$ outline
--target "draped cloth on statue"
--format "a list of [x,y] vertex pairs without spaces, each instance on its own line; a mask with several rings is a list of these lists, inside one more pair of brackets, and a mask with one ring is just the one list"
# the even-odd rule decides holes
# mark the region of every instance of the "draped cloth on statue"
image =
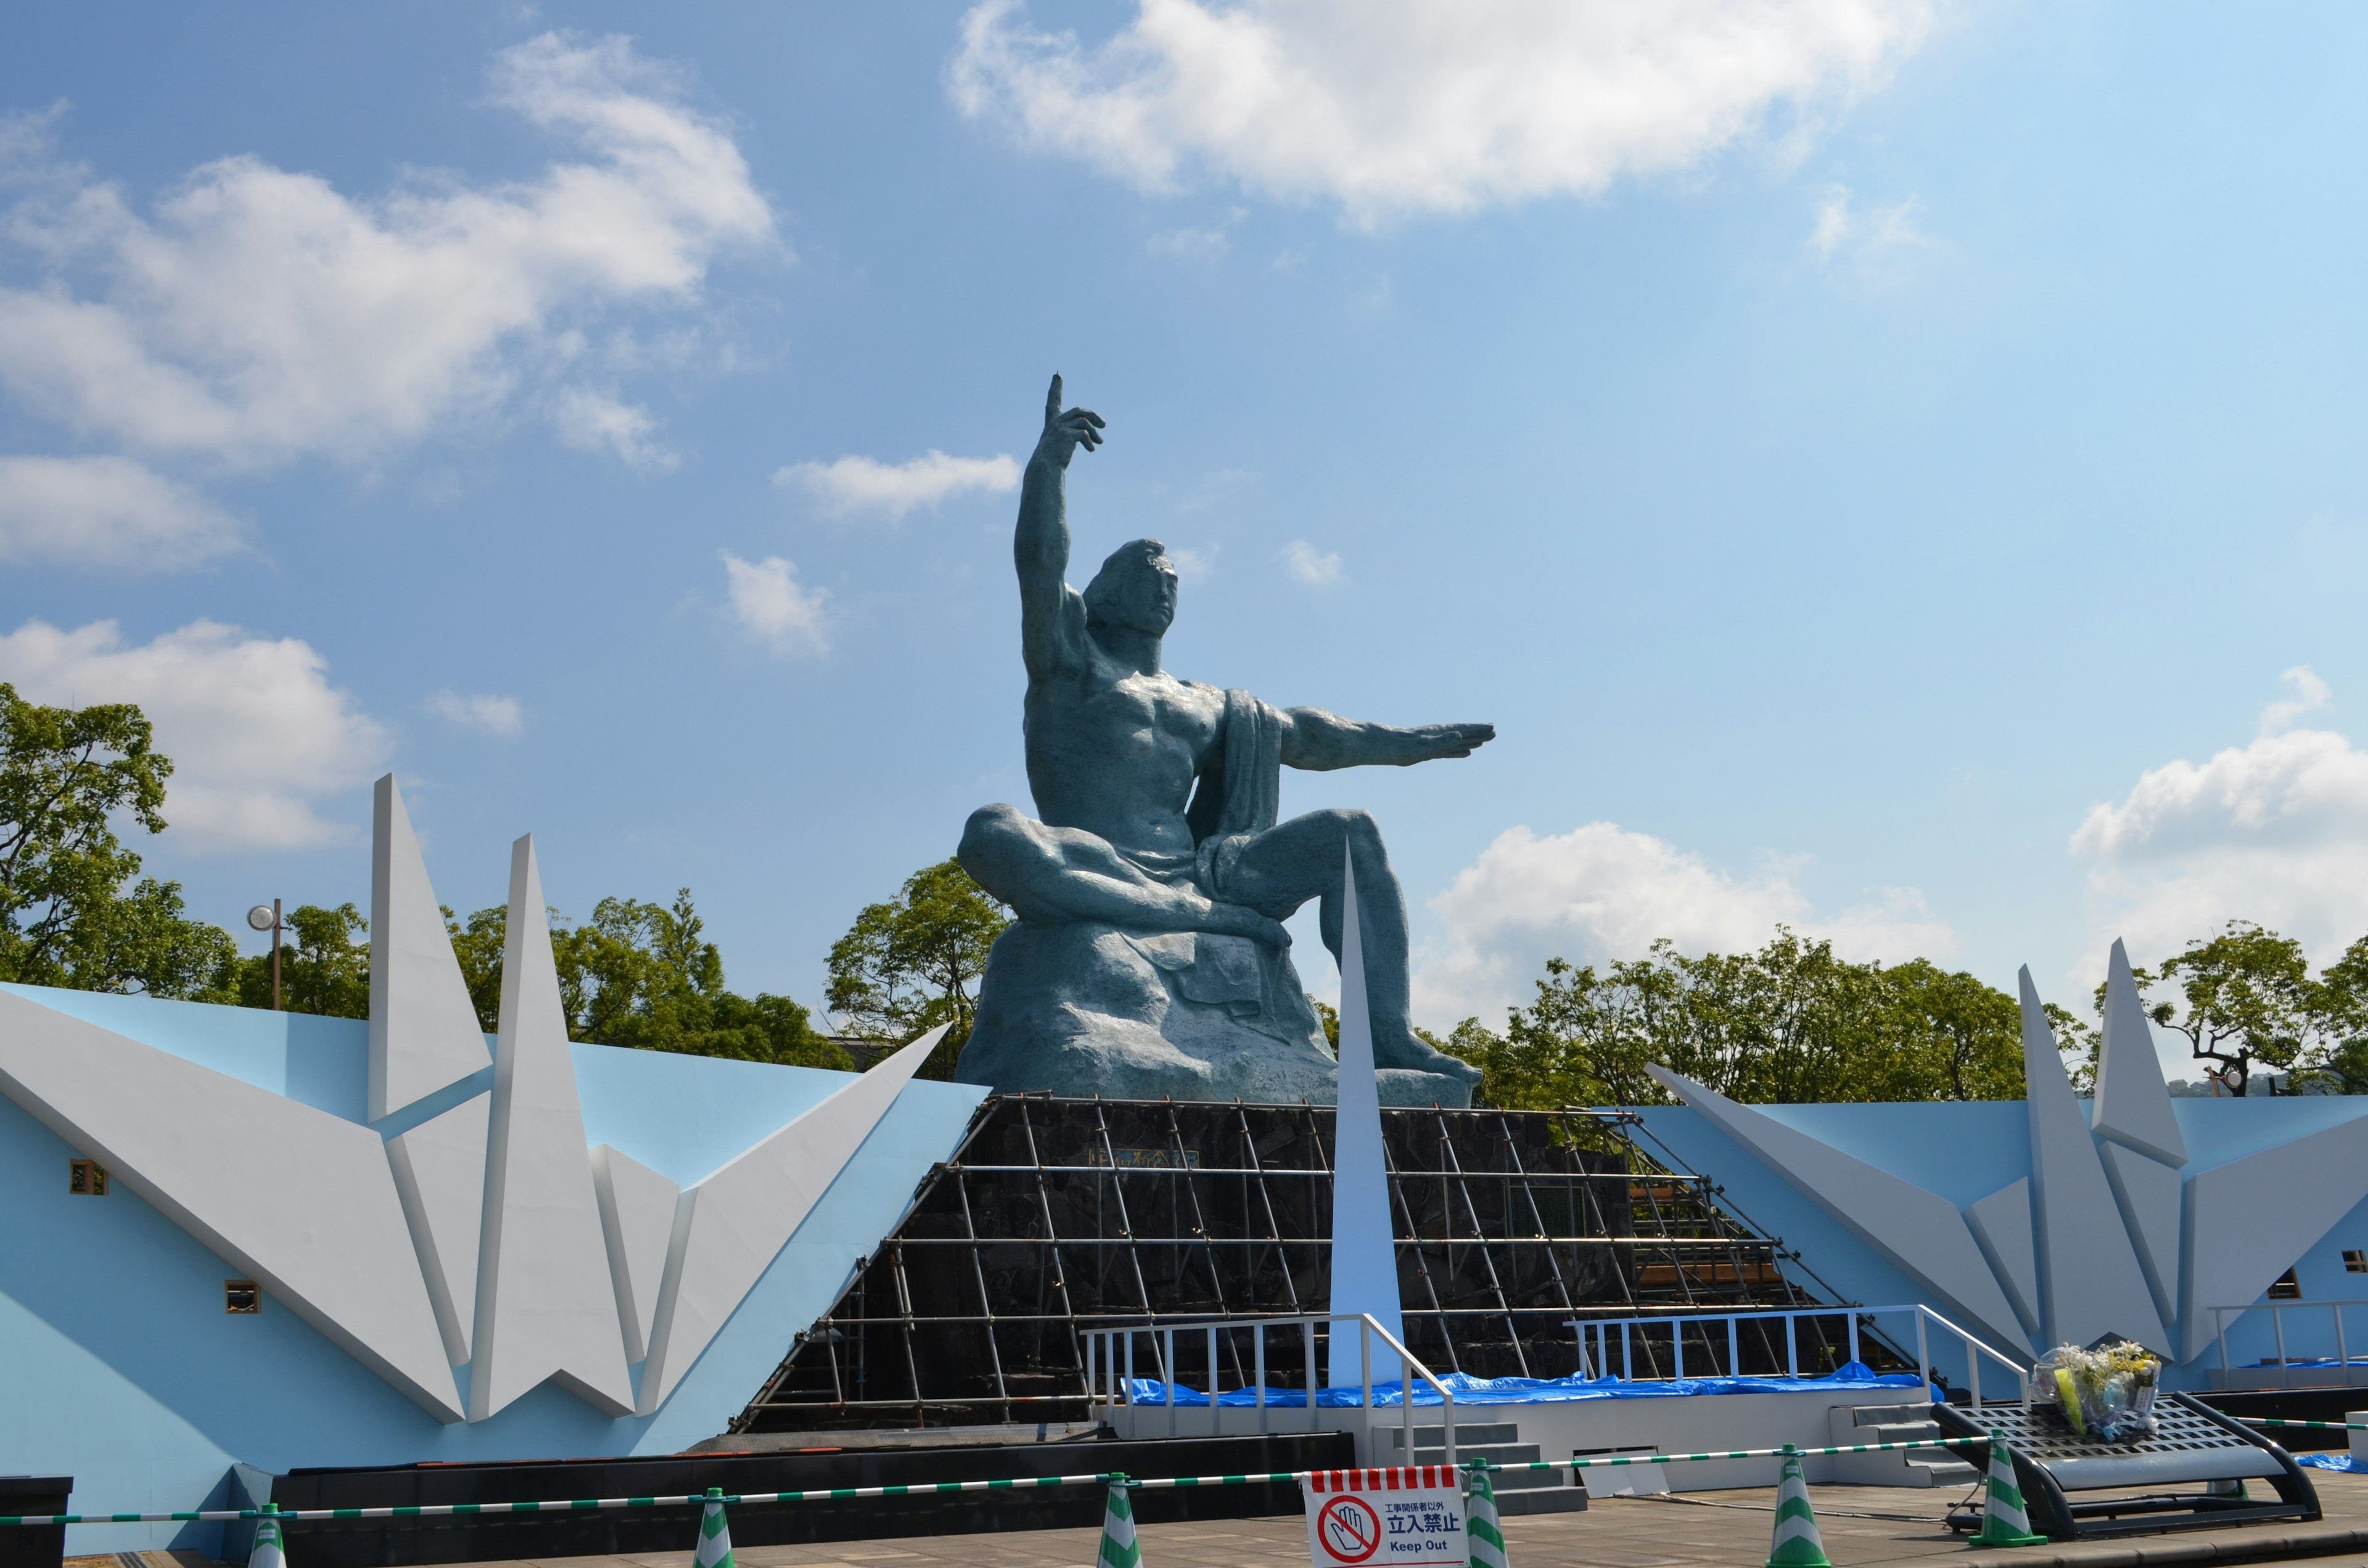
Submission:
[[1222,898],[1233,864],[1247,838],[1275,826],[1280,813],[1282,716],[1277,709],[1242,689],[1228,688],[1222,729],[1223,767],[1219,775],[1204,776],[1185,816],[1196,845],[1196,881],[1212,898]]

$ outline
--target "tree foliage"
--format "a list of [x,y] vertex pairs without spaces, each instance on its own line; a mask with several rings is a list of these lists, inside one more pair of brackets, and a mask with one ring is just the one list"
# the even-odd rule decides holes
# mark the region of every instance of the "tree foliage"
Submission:
[[892,900],[865,906],[829,953],[826,1006],[856,1035],[886,1040],[905,1041],[940,1023],[951,1023],[950,1032],[921,1070],[921,1076],[951,1080],[956,1059],[969,1036],[975,1013],[975,987],[994,941],[1011,922],[1002,904],[985,892],[953,858],[915,871]]
[[22,700],[12,686],[0,682],[0,980],[76,989],[227,1000],[235,947],[228,932],[186,916],[179,883],[140,877],[141,859],[114,831],[118,820],[154,835],[164,830],[165,783],[172,763],[154,751],[151,724],[134,704],[106,704],[77,710],[40,706]]
[[[2300,942],[2248,921],[2231,920],[2215,936],[2193,940],[2153,971],[2138,969],[2133,973],[2142,992],[2169,990],[2147,1004],[2150,1020],[2186,1038],[2192,1058],[2205,1064],[2205,1080],[2219,1092],[2240,1096],[2260,1093],[2256,1070],[2272,1093],[2368,1093],[2368,937],[2361,937],[2315,977]],[[2091,1025],[2083,1036],[2092,1062],[2100,1031]],[[2095,1001],[2101,1018],[2104,993],[2100,986]]]
[[1645,958],[1596,968],[1553,959],[1530,1006],[1512,1009],[1501,1036],[1469,1018],[1441,1045],[1484,1069],[1483,1098],[1506,1107],[1665,1103],[1669,1097],[1645,1070],[1656,1062],[1738,1100],[1764,1102],[2014,1098],[2022,1093],[2018,1009],[2014,1000],[1967,973],[1946,971],[1922,960],[1892,967],[1839,960],[1827,941],[1809,941],[1781,926],[1771,942],[1751,953],[1684,955],[1664,939]]
[[[570,1039],[609,1045],[794,1065],[851,1069],[855,1063],[844,1050],[813,1028],[807,1009],[788,996],[762,992],[752,999],[727,990],[720,950],[705,935],[689,889],[682,888],[670,905],[614,897],[599,900],[590,919],[579,926],[551,911],[553,956]],[[497,1028],[507,911],[499,906],[476,911],[462,923],[446,909],[446,923],[481,1023],[489,1033]]]
[[[366,939],[367,921],[349,901],[333,909],[306,904],[286,915],[281,955],[281,1005],[290,1012],[366,1019],[370,1014],[370,949]],[[267,952],[239,960],[236,968],[236,993],[239,1005],[264,1009],[271,1006],[271,959]]]

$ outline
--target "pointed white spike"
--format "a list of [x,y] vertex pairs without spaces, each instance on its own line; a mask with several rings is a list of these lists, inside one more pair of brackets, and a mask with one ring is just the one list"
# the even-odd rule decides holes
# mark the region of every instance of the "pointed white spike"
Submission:
[[491,1058],[393,776],[381,777],[375,786],[370,937],[370,994],[367,1115],[374,1121],[489,1065]]
[[468,1363],[475,1305],[486,1165],[489,1095],[479,1094],[386,1142],[387,1152],[450,1362],[456,1367]]
[[1949,1200],[1796,1130],[1755,1108],[1739,1104],[1656,1063],[1645,1065],[1650,1076],[1938,1298],[1937,1304],[1963,1314],[1967,1326],[2004,1346],[2024,1342],[2018,1318],[1962,1213]]
[[637,1363],[645,1358],[680,1192],[677,1184],[605,1143],[591,1151],[605,1235],[628,1361]]
[[2167,1328],[2176,1328],[2182,1186],[2180,1171],[2115,1142],[2099,1141],[2098,1153],[2149,1289]]
[[2141,996],[2123,942],[2116,938],[2110,950],[2103,1031],[2096,1074],[2093,1131],[2173,1168],[2186,1165],[2187,1153]]
[[2029,1335],[2036,1334],[2041,1324],[2030,1180],[2025,1176],[1964,1209],[1964,1219]]
[[2034,1205],[2034,1231],[2043,1295],[2042,1312],[2047,1343],[2085,1345],[2112,1331],[2163,1352],[2171,1346],[2079,1104],[2073,1094],[2057,1045],[2026,965],[2019,975]]
[[550,1377],[611,1415],[631,1414],[634,1403],[575,1082],[539,873],[529,835],[514,843],[493,1096],[469,1405],[470,1420],[484,1420]]
[[[1329,1312],[1369,1313],[1400,1341],[1405,1334],[1380,1117],[1353,862],[1345,847],[1334,1166]],[[1360,1376],[1360,1335],[1353,1324],[1334,1324],[1330,1342],[1329,1381],[1335,1386],[1355,1384]],[[1377,1344],[1372,1346],[1372,1376],[1377,1381],[1399,1376],[1398,1358]]]
[[750,1150],[683,1193],[675,1209],[671,1242],[639,1386],[639,1411],[652,1414],[674,1390],[863,1144],[951,1026],[939,1026],[916,1039]]

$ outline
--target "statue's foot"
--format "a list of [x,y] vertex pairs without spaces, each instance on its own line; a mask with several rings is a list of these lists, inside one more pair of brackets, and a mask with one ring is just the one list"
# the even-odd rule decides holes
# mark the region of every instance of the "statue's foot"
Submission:
[[1476,1086],[1484,1074],[1480,1068],[1438,1051],[1410,1032],[1404,1040],[1385,1048],[1380,1040],[1376,1040],[1376,1067],[1406,1069],[1438,1074],[1455,1079],[1469,1086]]

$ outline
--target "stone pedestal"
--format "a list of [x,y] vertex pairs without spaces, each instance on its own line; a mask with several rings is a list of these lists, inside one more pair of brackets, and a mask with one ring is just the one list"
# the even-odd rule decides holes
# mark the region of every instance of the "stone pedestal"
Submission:
[[[1133,1098],[1334,1103],[1338,1071],[1289,953],[1244,937],[1190,932],[1150,935],[1092,923],[1020,924],[1010,926],[994,946],[983,980],[975,1024],[956,1076],[1002,1091]],[[1466,1085],[1445,1074],[1387,1068],[1377,1074],[1382,1104],[1464,1107],[1470,1099]]]

